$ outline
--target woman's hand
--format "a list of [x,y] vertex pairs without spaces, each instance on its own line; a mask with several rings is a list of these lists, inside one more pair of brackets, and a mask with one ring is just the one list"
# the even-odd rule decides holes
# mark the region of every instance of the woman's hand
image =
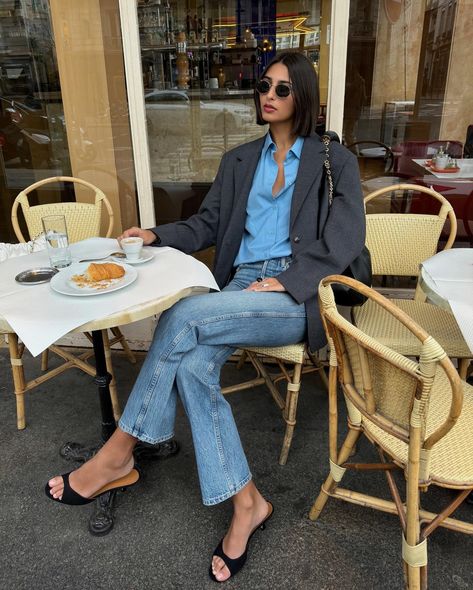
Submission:
[[139,237],[143,239],[143,244],[148,245],[152,243],[156,240],[156,236],[151,230],[143,229],[136,227],[131,227],[123,232],[117,239],[119,243],[123,238],[132,237]]
[[254,291],[269,292],[271,291],[284,292],[285,290],[284,286],[275,278],[267,278],[260,281],[256,281],[250,284],[245,290]]

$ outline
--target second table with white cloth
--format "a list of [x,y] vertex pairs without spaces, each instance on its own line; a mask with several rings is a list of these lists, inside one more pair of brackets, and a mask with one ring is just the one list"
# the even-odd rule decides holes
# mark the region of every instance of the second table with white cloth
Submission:
[[473,248],[454,248],[442,251],[422,263],[421,274],[421,286],[428,297],[434,304],[451,309],[466,342],[473,354]]

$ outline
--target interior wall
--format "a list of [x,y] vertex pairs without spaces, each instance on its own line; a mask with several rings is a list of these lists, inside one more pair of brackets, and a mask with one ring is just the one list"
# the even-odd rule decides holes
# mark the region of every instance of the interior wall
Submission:
[[[73,175],[88,181],[102,189],[110,201],[115,213],[113,235],[118,235],[123,227],[136,223],[137,215],[134,188],[133,158],[129,125],[117,0],[50,0],[51,16],[55,39],[71,165]],[[91,200],[90,191],[76,190],[77,200]]]
[[472,69],[471,60],[471,38],[473,23],[473,6],[471,0],[459,0],[455,21],[445,94],[440,132],[440,138],[464,142],[468,125],[473,124],[473,93],[466,91],[465,85],[471,84],[471,73]]
[[380,3],[374,65],[371,107],[382,109],[386,101],[395,101],[414,100],[415,96],[422,35],[421,36],[425,7],[425,0],[404,0],[405,10],[401,12],[399,19],[393,23],[389,22],[384,6],[384,1]]

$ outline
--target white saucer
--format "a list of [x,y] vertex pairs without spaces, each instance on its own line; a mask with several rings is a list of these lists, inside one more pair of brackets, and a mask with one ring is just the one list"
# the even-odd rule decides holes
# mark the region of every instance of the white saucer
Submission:
[[154,253],[147,251],[142,251],[140,258],[136,260],[130,260],[126,258],[122,258],[111,256],[110,258],[114,261],[132,265],[141,264],[150,260],[154,257]]

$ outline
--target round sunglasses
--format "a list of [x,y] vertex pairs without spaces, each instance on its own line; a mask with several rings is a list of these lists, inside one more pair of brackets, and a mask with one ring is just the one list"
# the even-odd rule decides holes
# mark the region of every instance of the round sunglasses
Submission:
[[[282,83],[282,82],[275,85],[275,93],[278,98],[283,99],[287,98],[291,94],[292,90],[292,86],[288,83]],[[262,79],[256,82],[256,89],[258,93],[263,95],[267,94],[274,85],[270,83],[267,79]]]

